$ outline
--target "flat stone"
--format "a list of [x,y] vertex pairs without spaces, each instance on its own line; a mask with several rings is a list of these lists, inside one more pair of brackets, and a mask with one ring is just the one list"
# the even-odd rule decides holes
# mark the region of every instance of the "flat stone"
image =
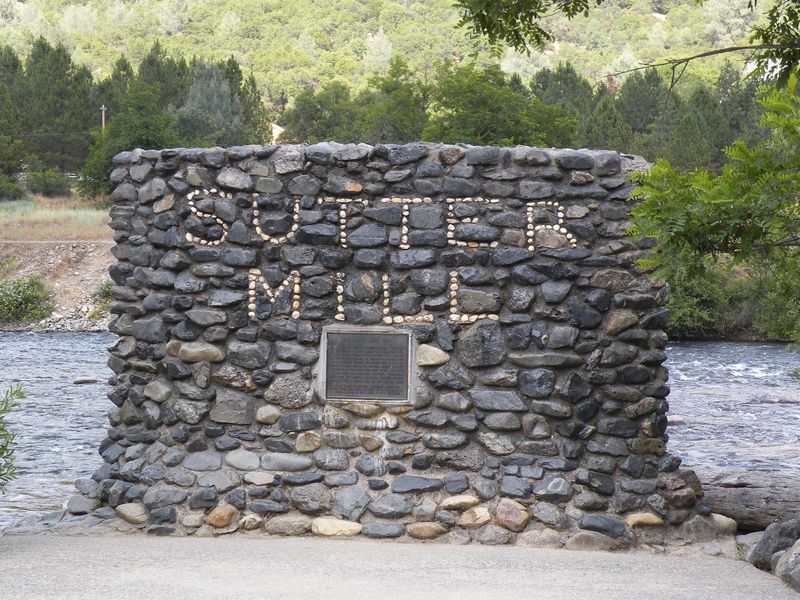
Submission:
[[480,503],[480,499],[475,496],[464,494],[447,497],[439,503],[439,510],[462,511],[476,506]]
[[560,548],[564,545],[558,532],[551,529],[546,528],[541,530],[536,530],[526,531],[516,536],[516,545],[541,548]]
[[148,519],[147,511],[143,505],[139,503],[123,503],[114,508],[116,515],[120,518],[134,525],[141,525],[146,523]]
[[624,535],[626,530],[625,523],[616,518],[605,515],[593,515],[584,516],[578,524],[581,529],[597,532],[615,539],[620,538]]
[[69,498],[66,508],[67,512],[74,515],[84,515],[89,513],[94,509],[96,501],[81,495],[74,495]]
[[429,367],[442,365],[448,362],[450,357],[448,353],[434,346],[426,344],[422,344],[417,348],[416,357],[417,365],[423,367]]
[[260,459],[258,455],[253,452],[239,448],[241,449],[234,450],[226,454],[224,460],[225,464],[237,469],[244,471],[256,471],[260,466]]
[[399,493],[415,493],[435,491],[441,489],[444,485],[443,480],[409,475],[402,475],[395,479],[391,486],[392,492]]
[[482,410],[493,411],[516,411],[523,412],[528,410],[528,407],[516,392],[501,390],[476,390],[474,389],[469,392],[472,400],[476,407]]
[[384,523],[374,522],[363,525],[362,534],[367,537],[374,538],[394,538],[402,536],[406,530],[406,526],[401,523]]
[[184,342],[180,344],[177,354],[178,358],[184,362],[193,363],[205,361],[214,362],[222,362],[225,358],[225,353],[218,347],[206,342],[198,341],[193,342]]
[[360,523],[356,523],[330,517],[319,517],[312,521],[311,529],[314,534],[329,537],[345,537],[357,535],[362,531],[363,527]]
[[212,471],[220,469],[222,462],[222,454],[212,451],[197,452],[191,453],[183,462],[184,468],[194,471]]
[[301,535],[311,530],[313,518],[303,515],[277,515],[266,521],[264,527],[267,533],[275,535],[293,535],[291,536]]
[[397,494],[388,494],[373,501],[368,508],[369,512],[377,517],[391,519],[402,517],[411,514],[414,505],[404,496]]
[[407,525],[406,530],[409,536],[416,539],[436,539],[449,531],[443,525],[437,522],[416,522]]
[[640,512],[638,513],[633,513],[626,515],[625,520],[626,525],[631,528],[640,527],[657,527],[664,524],[664,520],[659,516],[653,513],[647,512]]
[[508,359],[513,363],[519,366],[527,368],[548,367],[569,367],[583,365],[583,358],[579,355],[570,353],[558,352],[526,351],[524,352],[512,352],[508,354]]
[[581,531],[570,537],[565,544],[566,549],[570,550],[589,551],[611,551],[617,549],[620,545],[620,541],[597,532],[587,531]]
[[459,518],[457,522],[459,526],[463,527],[466,529],[477,529],[490,522],[491,518],[488,508],[481,506],[476,506],[465,511]]
[[261,468],[270,471],[283,471],[292,472],[301,471],[309,468],[313,465],[313,461],[310,456],[279,453],[275,453],[269,452],[264,454],[261,460]]

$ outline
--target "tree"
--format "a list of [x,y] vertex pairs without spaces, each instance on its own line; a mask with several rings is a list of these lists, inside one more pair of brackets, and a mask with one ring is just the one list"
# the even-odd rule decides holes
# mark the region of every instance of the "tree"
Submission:
[[297,95],[292,106],[285,111],[283,124],[284,128],[280,141],[313,143],[334,140],[341,142],[351,142],[360,141],[361,133],[355,129],[354,125],[362,121],[361,111],[351,96],[350,88],[341,82],[333,81],[323,85],[317,92],[309,88]]
[[251,72],[244,80],[238,92],[242,113],[242,123],[245,133],[248,142],[264,144],[270,142],[272,137],[268,113],[254,76]]
[[[185,143],[198,146],[209,145],[213,146],[217,145],[226,146],[247,142],[243,121],[242,108],[237,95],[233,91],[230,80],[218,65],[198,61],[194,64],[192,82],[184,104],[176,112],[177,130],[179,135]],[[237,80],[241,80],[240,72]]]
[[450,143],[463,142],[477,144],[511,145],[516,144],[547,145],[552,137],[561,136],[575,127],[575,122],[561,108],[545,105],[536,99],[530,99],[513,89],[499,67],[494,65],[483,68],[471,63],[463,66],[444,65],[440,66],[433,89],[432,113],[423,134],[423,139]]
[[22,87],[25,102],[21,117],[21,123],[25,133],[26,150],[47,166],[55,166],[62,170],[78,169],[87,156],[90,139],[89,131],[99,120],[99,105],[93,80],[88,69],[75,65],[65,47],[61,45],[53,46],[40,37],[34,43],[26,63]]
[[20,117],[19,112],[12,102],[11,93],[8,87],[0,87],[0,176],[10,177],[19,172],[25,156],[23,141],[19,138],[20,132]]
[[189,65],[183,57],[177,59],[167,55],[166,51],[158,40],[157,40],[139,64],[137,72],[138,76],[143,82],[152,86],[159,86],[158,106],[164,109],[168,107],[178,108],[184,104],[192,79],[192,71]]
[[[545,27],[545,18],[554,14],[562,14],[571,19],[579,15],[588,16],[592,7],[610,4],[609,0],[456,0],[455,5],[461,14],[460,27],[466,28],[471,35],[484,37],[490,45],[496,48],[504,44],[518,51],[528,53],[531,48],[541,48],[555,39],[553,33]],[[752,44],[748,46],[734,46],[709,51],[693,56],[667,60],[654,66],[671,65],[678,77],[689,61],[711,55],[744,50],[756,51],[755,56],[760,72],[772,74],[782,84],[786,83],[794,68],[800,64],[800,0],[776,0],[768,11],[765,23],[753,25]],[[758,0],[747,0],[747,8],[753,8]]]
[[356,104],[362,107],[362,123],[359,128],[364,134],[364,140],[376,143],[405,143],[421,139],[423,131],[428,119],[427,108],[429,101],[429,91],[427,86],[417,80],[403,59],[397,58],[391,60],[386,76],[374,76],[369,79],[368,88],[359,94],[356,99]]
[[637,197],[642,202],[633,208],[634,223],[633,235],[657,239],[654,253],[642,263],[668,279],[679,270],[700,278],[725,257],[759,275],[761,292],[757,296],[764,306],[760,319],[762,330],[772,335],[800,340],[800,243],[800,100],[797,94],[797,80],[793,75],[785,89],[762,89],[764,113],[761,124],[770,130],[770,137],[753,145],[739,140],[725,151],[727,160],[717,176],[702,168],[687,172],[679,170],[664,160],[659,160],[651,171],[642,177],[643,186]]
[[582,144],[589,148],[600,149],[610,149],[625,151],[629,149],[633,138],[633,132],[618,109],[614,98],[605,87],[600,87],[595,95],[594,107],[590,115],[584,122],[582,130]]
[[99,98],[106,107],[108,117],[113,116],[119,108],[135,75],[133,68],[128,60],[124,56],[120,56],[115,63],[110,76],[99,83],[98,88],[98,94]]
[[137,78],[131,84],[118,113],[111,118],[104,132],[95,132],[94,139],[89,158],[81,172],[79,187],[83,194],[94,195],[110,191],[110,184],[108,180],[112,167],[111,159],[119,152],[139,147],[144,148],[165,148],[177,145],[178,138],[174,128],[174,119],[159,106],[160,91],[157,85],[151,85]]
[[570,63],[560,63],[555,70],[542,69],[536,73],[530,84],[531,89],[534,95],[545,104],[557,105],[569,111],[576,117],[583,118],[591,112],[593,97],[593,92],[591,83],[580,75]]
[[650,131],[666,101],[669,91],[667,86],[655,69],[649,69],[645,71],[634,72],[626,79],[620,89],[616,107],[633,133],[646,134]]

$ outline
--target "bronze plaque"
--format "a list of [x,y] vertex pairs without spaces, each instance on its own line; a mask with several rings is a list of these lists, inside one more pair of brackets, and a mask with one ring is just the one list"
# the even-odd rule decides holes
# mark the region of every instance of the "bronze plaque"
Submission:
[[402,332],[375,332],[327,331],[325,338],[325,397],[329,400],[354,400],[404,402],[409,400],[410,346],[410,334]]

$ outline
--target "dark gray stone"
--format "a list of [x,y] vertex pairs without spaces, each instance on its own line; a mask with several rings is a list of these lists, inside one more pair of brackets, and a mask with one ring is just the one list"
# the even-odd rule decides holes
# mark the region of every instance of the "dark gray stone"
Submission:
[[443,480],[409,475],[402,475],[395,479],[391,486],[392,493],[417,493],[435,491],[441,489],[444,485]]
[[458,345],[459,358],[463,364],[469,367],[477,367],[500,364],[505,356],[505,339],[498,323],[490,320],[480,320],[461,334]]
[[391,519],[398,518],[411,514],[414,506],[406,497],[396,493],[392,493],[383,496],[373,501],[368,507],[369,512],[375,516],[381,518]]
[[344,518],[353,521],[358,521],[364,513],[372,499],[368,493],[356,485],[341,488],[335,492],[335,508]]
[[596,532],[616,539],[625,535],[626,529],[624,522],[607,515],[588,515],[579,520],[579,528]]
[[520,397],[516,392],[501,390],[480,390],[472,389],[469,394],[475,406],[482,410],[493,411],[505,411],[524,412],[528,410],[527,404]]
[[556,377],[554,371],[544,368],[520,371],[519,378],[519,390],[526,396],[533,398],[546,398],[552,394],[555,386]]
[[557,503],[566,502],[571,498],[575,491],[569,481],[562,477],[555,477],[545,480],[538,484],[532,489],[537,499]]

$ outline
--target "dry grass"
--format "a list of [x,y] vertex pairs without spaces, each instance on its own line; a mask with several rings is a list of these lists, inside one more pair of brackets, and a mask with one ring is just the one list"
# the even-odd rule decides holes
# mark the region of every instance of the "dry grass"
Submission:
[[88,240],[110,240],[111,230],[106,224],[108,217],[108,209],[102,206],[102,202],[84,200],[75,196],[54,198],[33,195],[18,201],[0,202],[0,241],[59,241]]

